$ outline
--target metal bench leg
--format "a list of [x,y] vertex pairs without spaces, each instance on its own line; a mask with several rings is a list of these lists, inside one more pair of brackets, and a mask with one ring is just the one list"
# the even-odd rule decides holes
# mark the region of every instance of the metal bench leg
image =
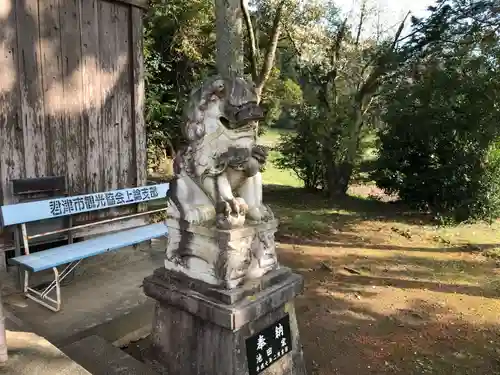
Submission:
[[[28,292],[29,286],[29,271],[25,270],[24,269],[23,275],[24,273],[24,278],[23,276],[24,281],[23,290],[25,294]],[[21,267],[18,268],[21,269]]]
[[61,304],[60,293],[60,281],[59,272],[55,266],[53,269],[55,279],[49,286],[55,283],[56,291],[56,300],[44,294],[48,287],[43,290],[42,292],[29,287],[29,275],[28,271],[25,271],[24,280],[24,285],[25,293],[26,297],[57,313],[60,309]]
[[[27,297],[51,310],[56,312],[60,311],[61,305],[61,283],[67,275],[68,275],[80,264],[81,260],[74,262],[67,265],[63,271],[60,274],[57,267],[53,267],[54,276],[54,280],[46,287],[41,291],[36,290],[30,287],[29,286],[29,275],[28,271],[25,271],[25,275],[24,290]],[[55,300],[48,295],[55,287],[56,291],[56,298]]]

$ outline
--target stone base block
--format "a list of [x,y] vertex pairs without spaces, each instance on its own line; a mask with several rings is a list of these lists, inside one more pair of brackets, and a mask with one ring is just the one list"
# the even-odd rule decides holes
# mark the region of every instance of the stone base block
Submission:
[[257,279],[278,266],[275,248],[274,234],[277,229],[278,222],[275,220],[228,230],[222,230],[215,227],[208,227],[190,224],[169,218],[166,222],[169,232],[168,242],[166,251],[165,268],[185,274],[191,277],[222,288],[230,289],[243,284],[248,280]]
[[168,270],[158,270],[151,276],[144,280],[144,292],[157,301],[151,337],[151,347],[146,359],[160,374],[177,375],[306,375],[302,349],[293,300],[296,295],[303,291],[303,278],[285,267],[268,273],[261,281],[228,291],[211,289],[206,285],[198,284],[180,274],[173,274]]

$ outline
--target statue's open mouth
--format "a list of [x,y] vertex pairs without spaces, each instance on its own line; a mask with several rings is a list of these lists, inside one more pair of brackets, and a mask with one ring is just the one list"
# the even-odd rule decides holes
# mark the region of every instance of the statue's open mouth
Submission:
[[240,106],[236,106],[226,105],[226,115],[220,118],[221,123],[227,128],[234,129],[242,127],[253,121],[260,121],[264,119],[265,115],[263,110],[258,104],[253,102],[249,102]]

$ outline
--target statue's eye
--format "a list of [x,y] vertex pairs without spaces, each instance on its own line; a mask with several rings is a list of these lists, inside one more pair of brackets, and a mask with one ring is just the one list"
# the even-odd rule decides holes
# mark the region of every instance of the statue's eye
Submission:
[[213,94],[219,97],[220,99],[224,94],[225,88],[223,84],[219,84],[221,85],[216,85],[214,89]]
[[215,91],[222,92],[224,89],[224,84],[223,82],[220,82],[216,83],[215,87]]

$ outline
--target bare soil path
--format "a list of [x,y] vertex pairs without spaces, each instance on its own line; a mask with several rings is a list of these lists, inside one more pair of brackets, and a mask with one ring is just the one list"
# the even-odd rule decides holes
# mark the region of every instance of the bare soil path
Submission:
[[[393,203],[389,203],[375,188],[354,187],[349,198],[333,203],[296,189],[286,188],[267,189],[266,198],[282,222],[278,235],[280,261],[304,275],[306,283],[305,293],[296,300],[302,339],[310,373],[318,375],[418,374],[483,375],[500,374],[500,224],[482,224],[440,227],[423,215],[416,215]],[[379,200],[367,199],[368,195],[379,196]]]

